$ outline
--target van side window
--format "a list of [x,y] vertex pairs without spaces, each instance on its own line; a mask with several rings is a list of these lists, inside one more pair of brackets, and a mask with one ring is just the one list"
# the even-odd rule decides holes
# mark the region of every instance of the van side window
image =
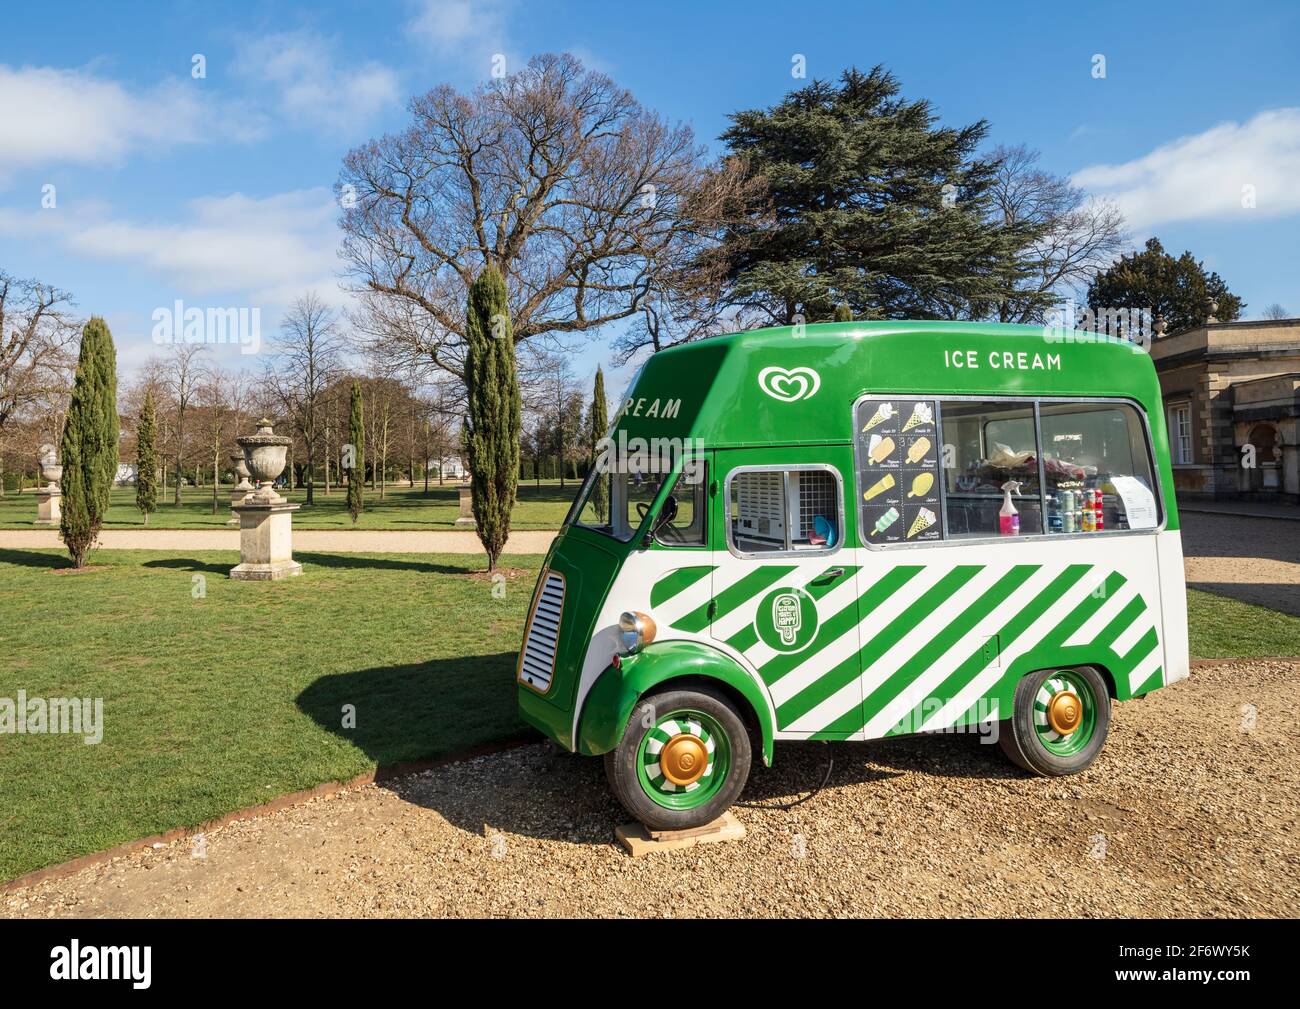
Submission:
[[[1151,463],[1140,418],[1132,405],[1121,403],[1078,402],[1050,404],[1045,402],[1040,405],[1041,432],[1047,499],[1049,534],[1118,529],[1154,529],[1159,521]],[[1093,512],[1091,517],[1083,515],[1088,509]]]
[[838,548],[842,535],[842,492],[838,475],[832,468],[765,468],[734,471],[729,480],[728,519],[729,543],[735,551],[744,554],[778,552],[827,552]]
[[1012,503],[1019,515],[1020,535],[1038,534],[1043,531],[1038,459],[1033,402],[978,401],[941,401],[941,433],[945,454],[943,470],[947,539],[999,536],[999,513],[1005,501],[1004,485],[1015,481],[1019,486],[1012,491]]
[[898,397],[865,399],[858,404],[855,421],[862,538],[871,545],[934,540],[942,537],[942,505],[939,481],[940,448],[936,431],[936,401]]
[[910,398],[871,395],[856,403],[855,430],[861,542],[867,546],[1001,537],[1008,489],[1014,511],[1007,511],[1007,527],[1022,536],[1151,530],[1160,526],[1160,504],[1148,434],[1139,409],[1124,400]]

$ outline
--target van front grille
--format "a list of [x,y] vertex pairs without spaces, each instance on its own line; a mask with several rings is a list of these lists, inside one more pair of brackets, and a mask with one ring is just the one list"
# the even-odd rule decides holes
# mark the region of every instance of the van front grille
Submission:
[[565,591],[564,577],[553,572],[547,572],[539,589],[526,632],[519,665],[518,679],[543,694],[549,689],[552,679],[560,631]]

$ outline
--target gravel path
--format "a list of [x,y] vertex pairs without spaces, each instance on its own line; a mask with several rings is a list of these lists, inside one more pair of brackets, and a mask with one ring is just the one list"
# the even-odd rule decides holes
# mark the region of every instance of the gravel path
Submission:
[[1288,520],[1193,512],[1182,513],[1182,535],[1187,583],[1190,587],[1209,591],[1295,615],[1300,616],[1300,523]]
[[792,744],[779,749],[776,769],[757,769],[744,799],[765,804],[788,798],[820,777],[828,751],[836,757],[831,786],[789,812],[737,809],[749,833],[745,840],[631,859],[611,839],[621,815],[606,791],[600,761],[564,757],[549,763],[543,746],[532,745],[390,782],[353,789],[132,855],[0,896],[0,913],[9,916],[913,916],[1290,916],[1300,904],[1300,845],[1295,704],[1300,663],[1254,662],[1202,667],[1190,680],[1117,707],[1110,740],[1098,763],[1080,776],[1051,780],[1024,777],[974,737],[947,736],[861,744]]
[[[482,546],[474,532],[453,530],[397,531],[371,530],[308,530],[294,529],[293,544],[296,552],[433,553],[462,554],[482,554]],[[104,530],[96,546],[103,549],[142,549],[163,551],[216,550],[239,551],[241,534],[238,529],[225,530]],[[56,530],[0,530],[0,549],[63,549]],[[545,554],[556,531],[518,530],[511,534],[504,552],[519,554]]]

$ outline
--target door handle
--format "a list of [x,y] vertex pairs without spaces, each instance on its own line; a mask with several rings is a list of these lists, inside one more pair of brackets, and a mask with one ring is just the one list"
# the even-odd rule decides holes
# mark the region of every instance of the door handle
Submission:
[[841,577],[846,573],[844,567],[836,567],[830,569],[813,579],[814,582],[821,583]]

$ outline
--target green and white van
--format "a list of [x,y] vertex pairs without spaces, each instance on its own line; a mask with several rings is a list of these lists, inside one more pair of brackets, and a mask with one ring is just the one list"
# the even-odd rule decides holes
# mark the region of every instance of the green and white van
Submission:
[[[938,731],[994,731],[1005,754],[1031,772],[1058,776],[1088,767],[1106,741],[1111,706],[1189,675],[1181,540],[1159,387],[1151,358],[1133,344],[1039,327],[935,322],[881,322],[766,329],[705,340],[656,354],[643,367],[611,428],[604,457],[586,481],[545,560],[534,594],[517,669],[521,717],[571,752],[604,756],[612,788],[629,811],[653,830],[686,829],[713,820],[739,797],[755,750],[769,766],[779,740],[859,740]],[[1019,530],[1003,534],[1009,501]]]

